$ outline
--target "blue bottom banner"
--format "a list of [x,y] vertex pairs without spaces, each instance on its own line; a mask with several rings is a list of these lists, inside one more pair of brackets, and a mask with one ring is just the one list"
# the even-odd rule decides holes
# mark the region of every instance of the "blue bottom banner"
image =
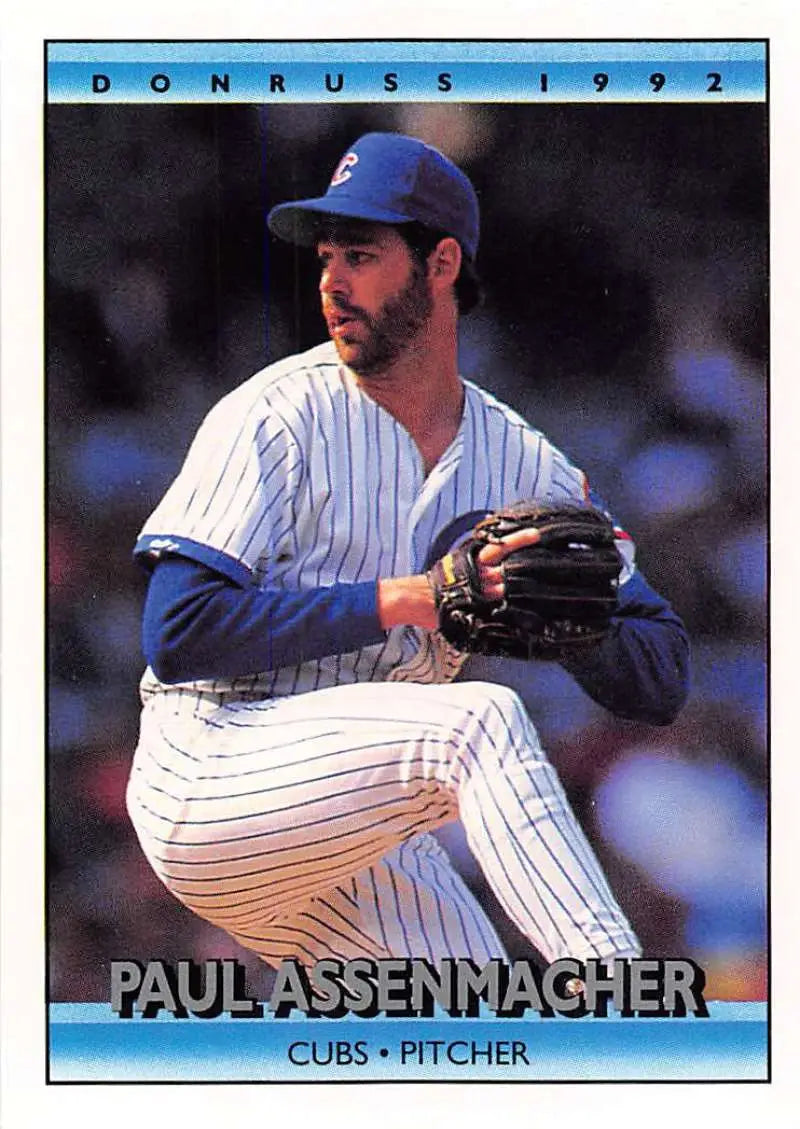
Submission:
[[335,1020],[218,1017],[177,1019],[171,1015],[123,1020],[106,1004],[51,1004],[49,1031],[49,1082],[168,1082],[394,1082],[759,1081],[768,1081],[768,1028],[766,1003],[711,1002],[708,1017],[625,1018],[617,1014],[572,1020],[565,1017],[513,1019],[454,1019],[442,1014],[433,1018],[363,1020],[357,1017]]

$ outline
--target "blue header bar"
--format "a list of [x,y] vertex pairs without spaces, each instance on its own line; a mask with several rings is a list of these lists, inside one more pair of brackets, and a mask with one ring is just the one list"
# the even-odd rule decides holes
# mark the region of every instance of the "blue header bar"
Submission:
[[186,42],[60,42],[47,44],[48,101],[73,103],[324,102],[647,102],[752,102],[766,99],[766,41],[565,42],[325,41],[305,42]]
[[582,41],[375,41],[314,41],[119,41],[49,42],[48,59],[53,62],[151,62],[163,60],[177,62],[232,62],[306,61],[329,62],[334,59],[343,62],[369,61],[378,57],[401,62],[446,56],[455,61],[564,61],[592,61],[596,59],[631,61],[649,58],[662,60],[695,60],[766,61],[766,41]]

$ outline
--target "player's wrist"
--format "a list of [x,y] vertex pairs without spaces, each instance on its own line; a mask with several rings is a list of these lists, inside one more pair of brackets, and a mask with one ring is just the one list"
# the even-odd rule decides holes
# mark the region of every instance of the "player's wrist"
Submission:
[[407,577],[382,579],[377,583],[377,614],[382,629],[387,630],[397,626],[410,625],[430,629],[437,627],[437,615],[432,590],[425,574]]

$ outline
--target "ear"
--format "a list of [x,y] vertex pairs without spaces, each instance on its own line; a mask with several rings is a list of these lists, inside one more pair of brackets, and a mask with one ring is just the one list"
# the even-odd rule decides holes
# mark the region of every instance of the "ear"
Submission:
[[445,289],[454,285],[460,271],[462,259],[462,253],[458,241],[452,237],[444,237],[437,245],[430,254],[428,258],[428,277],[431,285],[435,288]]

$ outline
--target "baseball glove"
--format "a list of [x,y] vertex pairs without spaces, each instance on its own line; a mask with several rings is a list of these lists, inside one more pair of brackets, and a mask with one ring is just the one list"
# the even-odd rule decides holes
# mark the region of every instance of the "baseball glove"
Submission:
[[[440,632],[451,645],[465,652],[525,659],[558,659],[600,641],[608,634],[611,616],[617,605],[617,589],[622,560],[616,547],[612,523],[601,511],[578,505],[545,506],[532,502],[519,502],[488,515],[476,525],[467,541],[438,560],[427,574],[436,599]],[[477,556],[484,545],[499,542],[512,533],[535,527],[541,536],[535,544],[511,552],[502,563],[505,581],[505,598],[501,601],[487,601],[481,590]]]

